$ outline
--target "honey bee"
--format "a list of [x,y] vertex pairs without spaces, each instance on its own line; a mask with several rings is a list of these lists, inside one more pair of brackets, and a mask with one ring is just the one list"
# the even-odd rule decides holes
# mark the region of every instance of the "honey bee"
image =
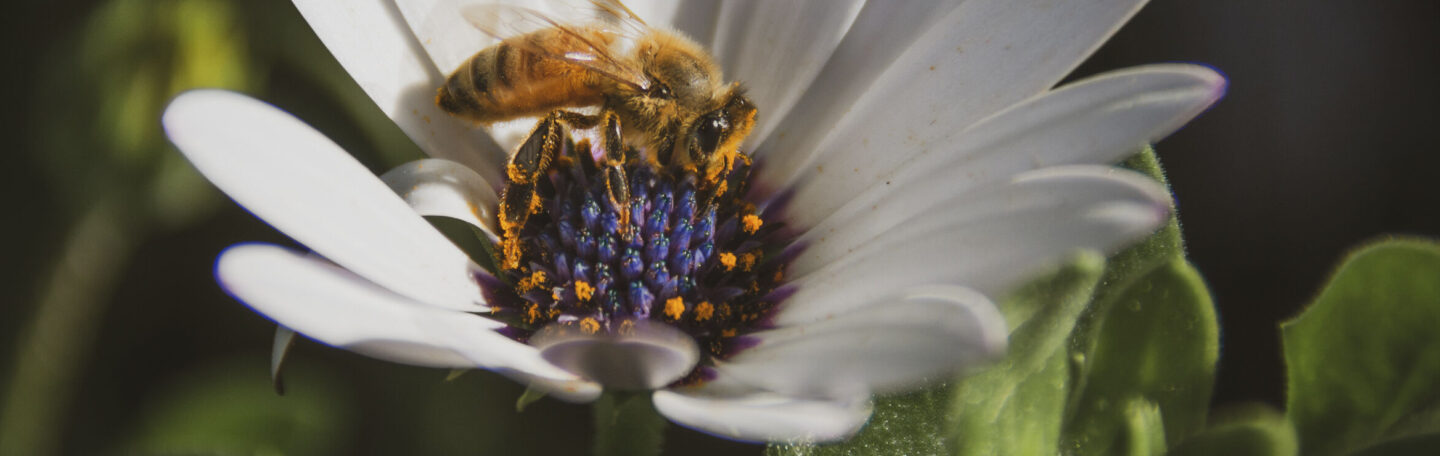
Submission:
[[[502,41],[476,53],[450,75],[435,97],[440,108],[452,115],[484,124],[532,116],[543,116],[526,140],[511,154],[499,214],[502,231],[518,230],[538,207],[535,184],[547,171],[568,138],[562,125],[579,130],[598,129],[604,175],[612,203],[622,206],[629,198],[623,164],[644,159],[655,165],[690,171],[700,177],[700,186],[713,193],[725,191],[723,177],[734,166],[739,146],[752,129],[757,111],[738,82],[725,84],[719,67],[701,46],[676,32],[650,27],[618,0],[590,0],[588,9],[597,13],[595,21],[567,22],[530,9],[509,5],[471,5],[461,12],[471,24]],[[573,108],[599,107],[599,114],[581,114]],[[645,151],[643,157],[628,155],[633,150]]]

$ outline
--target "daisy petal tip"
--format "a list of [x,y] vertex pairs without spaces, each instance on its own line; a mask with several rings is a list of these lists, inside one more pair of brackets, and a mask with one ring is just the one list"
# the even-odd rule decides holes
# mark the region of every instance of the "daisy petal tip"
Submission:
[[1138,68],[1147,69],[1151,68],[1175,73],[1188,79],[1189,84],[1196,91],[1194,95],[1196,104],[1207,109],[1224,96],[1228,89],[1228,78],[1217,68],[1203,63],[1175,63],[1171,64],[1150,65]]

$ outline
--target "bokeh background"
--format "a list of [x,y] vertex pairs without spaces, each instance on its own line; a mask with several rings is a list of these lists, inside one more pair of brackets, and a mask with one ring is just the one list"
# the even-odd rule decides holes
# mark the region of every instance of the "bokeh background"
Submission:
[[[187,86],[226,86],[252,93],[309,121],[378,172],[420,155],[363,95],[318,42],[288,2],[280,0],[19,0],[6,4],[0,135],[5,164],[0,184],[0,243],[0,448],[0,452],[103,454],[214,448],[246,453],[331,454],[573,454],[589,448],[589,408],[545,400],[514,413],[520,385],[481,371],[445,382],[446,371],[390,365],[304,341],[291,354],[286,397],[271,392],[268,363],[273,325],[220,292],[210,273],[215,255],[227,245],[247,240],[290,243],[210,188],[165,144],[157,116],[168,96]],[[1175,61],[1208,63],[1229,76],[1229,94],[1217,107],[1157,146],[1176,194],[1191,259],[1205,277],[1219,306],[1223,345],[1214,401],[1218,405],[1258,400],[1282,407],[1284,382],[1276,325],[1308,303],[1344,252],[1369,239],[1396,234],[1440,237],[1440,148],[1434,138],[1440,107],[1440,2],[1430,0],[1348,1],[1344,0],[1190,1],[1153,1],[1074,75],[1078,77],[1137,64]],[[701,449],[712,454],[759,453],[759,447],[732,444],[671,426],[666,445],[678,455]]]

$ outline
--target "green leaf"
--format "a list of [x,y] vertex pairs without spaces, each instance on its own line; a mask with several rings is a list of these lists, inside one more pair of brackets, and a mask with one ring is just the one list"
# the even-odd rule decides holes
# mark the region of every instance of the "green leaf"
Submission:
[[[1089,379],[1090,364],[1084,362],[1086,356],[1093,351],[1104,320],[1116,305],[1121,294],[1144,278],[1152,271],[1178,258],[1184,258],[1184,248],[1178,218],[1172,214],[1168,222],[1147,238],[1115,254],[1108,259],[1105,272],[1095,293],[1090,306],[1082,316],[1073,339],[1073,349],[1077,370],[1067,408],[1073,411],[1087,388],[1086,383]],[[1149,176],[1162,184],[1168,184],[1153,148],[1147,147],[1124,162],[1122,166]]]
[[146,454],[337,454],[353,426],[349,419],[354,416],[338,387],[344,383],[331,381],[309,366],[294,366],[287,372],[301,387],[292,388],[284,397],[275,394],[270,385],[254,374],[256,366],[247,359],[242,362],[224,364],[193,372],[161,389],[163,396],[149,403],[147,409],[139,414],[138,427],[125,453]]
[[1130,451],[1116,446],[1138,441],[1124,434],[1134,423],[1130,402],[1139,399],[1156,405],[1163,419],[1164,441],[1176,442],[1197,431],[1203,425],[1211,392],[1215,364],[1218,358],[1218,327],[1212,302],[1198,273],[1183,259],[1175,258],[1163,266],[1150,272],[1114,296],[1114,306],[1095,328],[1096,339],[1088,352],[1083,352],[1085,387],[1074,404],[1065,432],[1066,447],[1076,449],[1078,454],[1113,454]]
[[1288,412],[1306,454],[1341,454],[1407,436],[1440,432],[1440,342],[1440,244],[1422,240],[1392,240],[1375,243],[1348,256],[1308,310],[1280,327],[1289,376]]
[[1180,443],[1169,453],[1173,456],[1200,456],[1215,455],[1238,456],[1294,456],[1298,454],[1298,446],[1294,428],[1285,417],[1267,406],[1255,404],[1236,408],[1220,413],[1204,431]]
[[605,392],[592,408],[596,435],[593,452],[596,456],[640,456],[660,454],[666,420],[655,411],[648,392],[631,393],[617,392]]
[[1433,433],[1394,440],[1354,453],[1355,456],[1382,456],[1405,455],[1420,455],[1434,452],[1436,448],[1440,446],[1440,433]]
[[527,386],[527,387],[517,400],[515,406],[516,413],[522,412],[531,404],[545,397],[547,393],[543,390]]
[[954,427],[952,445],[955,455],[1051,455],[1057,453],[1065,403],[1069,390],[1070,369],[1067,342],[1078,317],[1088,304],[1104,267],[1104,260],[1096,253],[1084,253],[1047,280],[1040,281],[1023,288],[1002,303],[1001,308],[1013,323],[1016,313],[1025,312],[1033,315],[1013,330],[1006,358],[999,363],[957,384],[952,407]]
[[1137,397],[1126,401],[1124,415],[1124,431],[1128,456],[1156,456],[1165,454],[1166,446],[1165,435],[1161,411],[1156,403]]

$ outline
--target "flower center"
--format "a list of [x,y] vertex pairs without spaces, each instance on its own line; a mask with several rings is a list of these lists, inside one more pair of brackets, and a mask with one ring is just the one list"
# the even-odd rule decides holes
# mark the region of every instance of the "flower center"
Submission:
[[[506,234],[497,250],[520,256],[512,268],[499,270],[498,278],[505,284],[489,296],[495,317],[512,325],[511,337],[527,342],[540,329],[558,327],[577,334],[623,336],[638,326],[651,327],[660,322],[678,329],[693,339],[700,352],[699,367],[711,359],[722,358],[739,346],[736,337],[761,323],[780,297],[770,295],[783,278],[785,262],[778,227],[756,213],[755,206],[741,199],[750,173],[749,161],[742,156],[714,188],[706,188],[692,168],[656,165],[653,160],[633,159],[622,166],[630,195],[627,201],[612,200],[604,174],[586,140],[575,147],[565,147],[535,188],[536,209],[521,229]],[[700,382],[703,376],[697,366],[680,383]]]

